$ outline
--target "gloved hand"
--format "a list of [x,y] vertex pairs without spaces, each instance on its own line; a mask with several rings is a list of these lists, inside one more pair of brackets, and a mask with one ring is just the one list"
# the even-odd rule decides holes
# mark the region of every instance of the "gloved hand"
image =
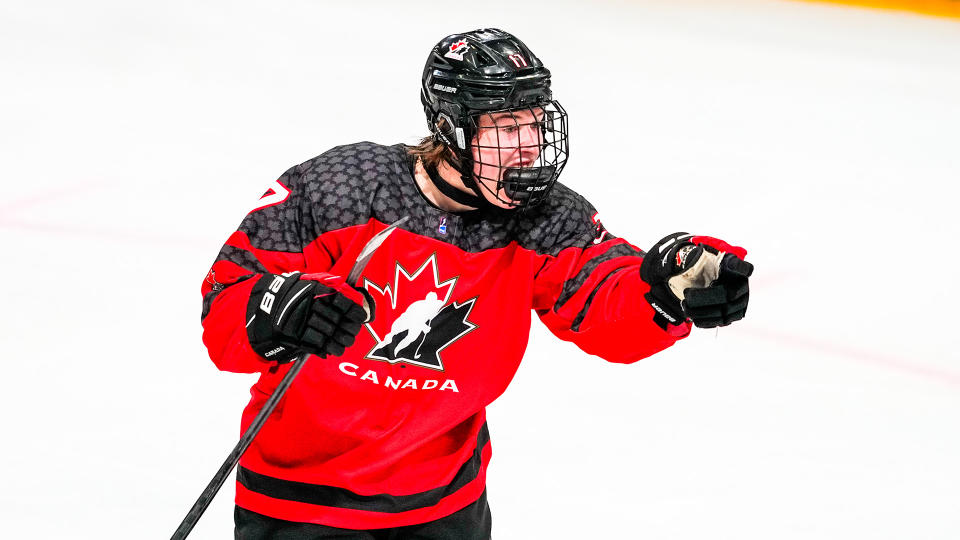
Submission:
[[303,274],[296,272],[284,275],[264,274],[253,287],[247,307],[247,334],[253,350],[268,360],[276,360],[282,363],[291,361],[304,351],[321,356],[343,354],[346,348],[352,345],[363,323],[373,319],[373,299],[365,292],[347,285],[342,277],[325,273]]
[[644,257],[641,267],[641,278],[650,285],[651,291],[644,296],[656,312],[654,321],[666,331],[668,323],[677,326],[689,318],[697,327],[708,328],[727,325],[744,317],[749,299],[748,279],[753,270],[753,265],[743,260],[747,251],[711,237],[690,235],[682,232],[672,234],[660,240]]

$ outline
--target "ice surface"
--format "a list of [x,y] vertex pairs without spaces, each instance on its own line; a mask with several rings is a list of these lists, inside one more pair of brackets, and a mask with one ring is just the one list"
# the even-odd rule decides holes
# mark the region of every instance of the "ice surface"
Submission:
[[[494,456],[488,479],[496,538],[954,539],[960,535],[960,360],[958,356],[956,183],[960,180],[960,22],[904,14],[777,1],[421,4],[401,3],[5,2],[0,9],[2,182],[0,213],[5,308],[0,316],[5,385],[0,508],[6,538],[167,538],[238,438],[239,416],[253,376],[217,373],[199,339],[200,282],[222,242],[276,175],[334,145],[361,140],[412,142],[425,133],[417,86],[427,50],[446,33],[496,25],[520,35],[553,71],[555,92],[571,116],[572,157],[562,179],[598,206],[608,230],[644,248],[675,229],[711,234],[747,247],[756,266],[749,318],[732,328],[701,332],[666,352],[631,366],[610,365],[555,339],[536,324],[527,358],[509,391],[489,410]],[[231,538],[232,487],[229,481],[191,538]]]

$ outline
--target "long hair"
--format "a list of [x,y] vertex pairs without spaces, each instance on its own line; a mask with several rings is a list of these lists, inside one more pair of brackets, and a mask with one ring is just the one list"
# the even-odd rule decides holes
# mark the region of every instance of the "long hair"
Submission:
[[[441,162],[445,161],[459,171],[461,162],[458,156],[444,143],[435,135],[430,135],[421,139],[418,144],[409,148],[408,152],[421,160],[425,168],[437,168]],[[443,131],[448,130],[446,119],[440,119],[437,124],[437,131]]]

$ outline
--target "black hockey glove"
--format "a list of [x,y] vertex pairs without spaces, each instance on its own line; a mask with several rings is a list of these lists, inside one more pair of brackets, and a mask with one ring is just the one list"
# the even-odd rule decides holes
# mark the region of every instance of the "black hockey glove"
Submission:
[[660,240],[645,256],[641,266],[641,278],[649,284],[652,290],[644,296],[655,311],[654,321],[666,331],[668,324],[678,325],[689,318],[697,327],[708,328],[727,325],[744,317],[749,299],[748,279],[753,270],[753,265],[743,260],[746,255],[746,250],[711,237],[690,235],[686,233],[674,233]]
[[303,352],[324,356],[329,355],[339,356],[353,343],[363,323],[371,320],[373,312],[372,298],[365,292],[347,285],[341,277],[324,273],[310,274],[292,273],[288,275],[264,274],[253,288],[247,307],[247,333],[252,349],[266,359],[287,363]]

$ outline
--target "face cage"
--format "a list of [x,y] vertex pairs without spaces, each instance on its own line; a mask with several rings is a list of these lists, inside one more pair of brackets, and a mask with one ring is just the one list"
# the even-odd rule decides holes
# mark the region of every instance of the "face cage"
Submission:
[[490,193],[498,201],[512,209],[536,205],[544,200],[561,172],[568,157],[568,114],[556,100],[541,105],[477,114],[470,117],[470,129],[474,136],[471,142],[472,168],[475,180],[480,188]]

